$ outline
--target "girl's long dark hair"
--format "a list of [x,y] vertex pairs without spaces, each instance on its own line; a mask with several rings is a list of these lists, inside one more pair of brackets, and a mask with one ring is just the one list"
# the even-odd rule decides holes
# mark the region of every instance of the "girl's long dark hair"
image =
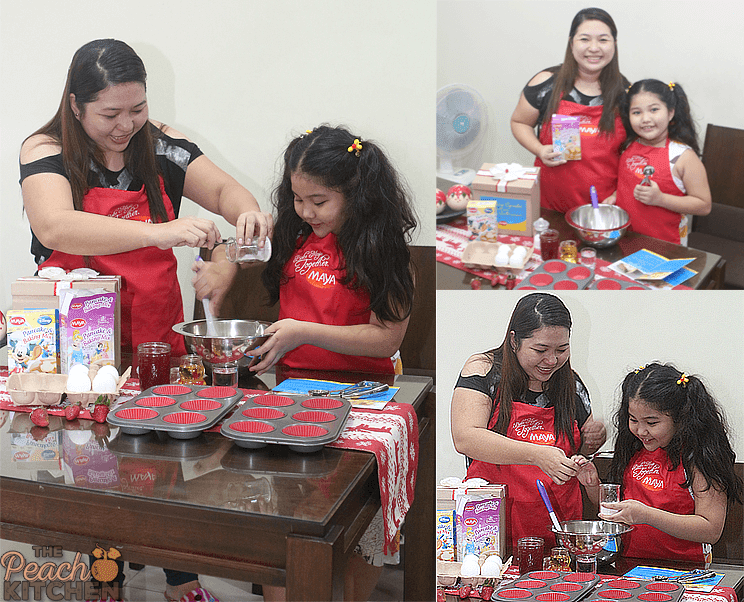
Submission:
[[674,116],[668,127],[668,139],[690,146],[699,157],[701,153],[698,141],[697,129],[692,117],[688,98],[681,85],[677,83],[666,84],[656,79],[645,79],[634,83],[629,89],[622,106],[622,117],[628,136],[624,144],[623,149],[639,138],[630,125],[629,115],[631,102],[636,95],[643,92],[651,93],[658,97],[670,111],[674,110]]
[[617,45],[617,29],[613,19],[605,10],[598,8],[586,8],[576,14],[571,24],[568,42],[563,63],[558,67],[550,70],[555,72],[555,81],[544,119],[549,120],[556,111],[561,100],[566,97],[573,90],[578,73],[578,65],[572,53],[572,42],[578,28],[582,23],[588,20],[595,20],[603,22],[610,28],[615,44],[615,53],[609,64],[604,67],[600,75],[599,80],[603,104],[603,109],[599,124],[600,132],[611,133],[615,131],[615,119],[619,112],[621,102],[629,82],[620,72]]
[[[571,315],[564,303],[556,296],[544,293],[532,293],[520,299],[513,311],[504,340],[500,346],[486,353],[497,369],[494,378],[499,380],[498,393],[494,401],[493,413],[498,403],[499,411],[494,431],[505,435],[511,418],[512,402],[523,398],[527,391],[529,382],[528,375],[519,363],[516,352],[526,340],[532,337],[537,330],[544,327],[564,327],[570,332],[572,324]],[[569,358],[562,367],[555,372],[544,386],[543,392],[553,402],[555,410],[555,430],[556,440],[563,433],[574,447],[573,427],[575,416],[576,382]],[[511,347],[512,333],[516,348]]]
[[[146,86],[146,70],[141,59],[130,46],[123,42],[112,39],[102,39],[87,43],[76,52],[69,68],[64,91],[58,110],[52,119],[32,135],[42,134],[50,137],[62,147],[63,164],[71,185],[74,206],[76,210],[83,210],[83,198],[89,188],[89,177],[92,164],[105,169],[104,154],[87,135],[72,110],[70,95],[74,94],[76,103],[83,115],[87,104],[95,101],[101,91],[112,85],[136,82]],[[149,121],[133,136],[125,152],[125,165],[133,177],[143,182],[148,197],[152,222],[164,222],[168,220],[160,188],[158,167],[155,156],[153,136]]]
[[358,137],[345,128],[322,125],[290,142],[285,152],[282,178],[271,196],[277,216],[272,243],[273,254],[261,277],[269,293],[269,304],[278,302],[280,285],[284,282],[284,267],[296,249],[298,237],[307,238],[313,229],[295,212],[291,178],[294,173],[307,176],[317,183],[342,194],[345,200],[341,226],[336,238],[345,262],[346,275],[344,284],[352,288],[366,290],[370,296],[370,309],[381,321],[401,321],[410,314],[413,302],[414,282],[408,246],[412,231],[417,225],[415,214],[410,202],[408,190],[381,148],[371,140],[361,140],[362,148],[358,155],[348,150]]
[[622,395],[620,408],[615,417],[617,432],[614,454],[609,470],[609,481],[622,484],[625,470],[635,454],[644,448],[641,442],[629,429],[629,401],[635,398],[672,418],[676,431],[666,449],[673,470],[681,463],[686,472],[687,480],[679,485],[688,488],[695,468],[706,481],[706,489],[713,487],[725,492],[729,501],[743,502],[744,484],[734,471],[735,455],[729,441],[727,424],[717,403],[707,390],[702,381],[697,376],[686,376],[688,382],[678,384],[683,375],[675,366],[652,363],[627,375],[622,384]]

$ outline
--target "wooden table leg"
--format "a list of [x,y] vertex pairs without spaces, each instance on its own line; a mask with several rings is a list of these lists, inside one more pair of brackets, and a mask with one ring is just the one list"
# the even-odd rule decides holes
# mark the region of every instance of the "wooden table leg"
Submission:
[[346,566],[343,545],[343,531],[341,527],[335,527],[325,539],[320,539],[297,535],[288,535],[287,540],[286,599],[294,601],[342,601],[344,597],[344,582]]

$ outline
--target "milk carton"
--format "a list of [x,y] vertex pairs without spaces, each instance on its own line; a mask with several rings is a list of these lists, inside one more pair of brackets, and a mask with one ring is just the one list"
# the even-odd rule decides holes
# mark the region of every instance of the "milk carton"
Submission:
[[562,153],[562,158],[566,160],[581,160],[580,116],[568,116],[553,114],[551,121],[551,127],[554,152],[558,152]]

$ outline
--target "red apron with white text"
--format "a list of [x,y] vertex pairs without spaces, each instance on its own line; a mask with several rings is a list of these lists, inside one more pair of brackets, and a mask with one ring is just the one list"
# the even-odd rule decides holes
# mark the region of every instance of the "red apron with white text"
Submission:
[[[547,549],[554,545],[555,535],[550,531],[551,519],[535,485],[539,478],[545,486],[559,521],[582,519],[583,510],[579,479],[573,478],[564,485],[556,485],[549,476],[536,466],[528,465],[497,465],[473,459],[468,469],[467,478],[482,478],[492,483],[507,485],[507,523],[510,527],[509,542],[511,550],[516,551],[518,539],[527,536],[543,537]],[[542,408],[519,402],[513,402],[510,423],[507,430],[507,438],[543,445],[551,445],[562,449],[569,458],[574,453],[566,436],[561,436],[556,442],[555,433],[555,408]],[[573,432],[575,447],[578,451],[581,439],[578,424],[574,422]],[[493,429],[497,421],[499,409],[498,405],[489,424],[489,429]]]
[[[581,160],[568,160],[565,164],[554,167],[547,167],[539,158],[535,158],[535,165],[543,168],[540,172],[541,206],[565,213],[576,206],[591,203],[590,186],[595,185],[600,203],[616,190],[620,146],[627,136],[619,114],[615,119],[615,131],[606,133],[600,131],[599,124],[603,107],[582,105],[561,99],[557,112],[561,115],[581,117],[580,127],[581,139]],[[539,140],[544,145],[552,145],[552,134],[550,124],[551,116],[546,116],[546,120],[541,128]]]
[[[289,318],[322,324],[345,326],[370,323],[369,294],[361,290],[353,290],[342,283],[345,271],[333,232],[320,239],[312,232],[307,240],[297,249],[284,268],[284,274],[289,280],[280,287],[280,308],[279,319]],[[311,345],[302,345],[285,354],[278,363],[288,367],[340,371],[350,371],[394,374],[394,368],[390,358],[343,355]]]
[[[121,347],[123,353],[132,353],[140,342],[158,341],[171,343],[171,354],[175,356],[186,354],[183,338],[172,330],[173,325],[183,321],[183,310],[181,294],[177,276],[177,262],[172,250],[162,250],[156,247],[148,247],[111,255],[91,256],[88,267],[104,275],[122,275],[121,300]],[[83,198],[83,208],[85,212],[123,219],[151,222],[147,196],[144,187],[139,191],[128,191],[96,187],[89,190]],[[57,266],[69,270],[85,266],[83,257],[54,251],[48,260],[38,267]],[[162,177],[160,187],[169,220],[175,219],[173,207],[165,192]]]
[[[695,503],[690,489],[679,486],[686,481],[684,468],[681,463],[675,470],[671,471],[667,453],[662,447],[652,452],[643,449],[633,457],[625,471],[623,481],[623,499],[633,499],[655,508],[682,515],[694,514]],[[623,536],[623,556],[637,558],[661,558],[673,560],[683,560],[705,561],[708,545],[676,538],[648,525],[637,523],[631,531]]]
[[685,196],[674,181],[669,160],[669,138],[664,147],[657,148],[641,144],[638,140],[634,141],[621,156],[618,180],[617,204],[628,212],[631,222],[630,230],[677,244],[681,244],[680,233],[680,222],[683,215],[663,207],[645,205],[634,198],[633,191],[643,178],[643,168],[649,165],[655,169],[652,179],[656,182],[663,193],[678,196]]

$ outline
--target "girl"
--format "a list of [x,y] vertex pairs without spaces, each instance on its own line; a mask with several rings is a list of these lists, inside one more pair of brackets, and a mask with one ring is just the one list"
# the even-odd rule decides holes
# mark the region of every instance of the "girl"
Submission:
[[532,293],[520,299],[513,312],[504,341],[498,348],[471,356],[462,370],[452,398],[451,423],[453,442],[457,451],[472,459],[467,474],[468,478],[481,477],[492,483],[505,483],[509,488],[507,511],[511,527],[510,546],[514,549],[519,538],[530,535],[552,539],[544,508],[535,488],[535,479],[543,480],[560,520],[581,519],[582,501],[579,482],[574,478],[580,468],[573,456],[579,452],[590,454],[599,449],[606,439],[604,424],[593,419],[588,391],[570,365],[570,331],[572,323],[569,311],[559,298],[546,293]]
[[[617,29],[613,19],[606,11],[598,8],[587,8],[578,12],[572,21],[564,60],[561,65],[549,68],[535,75],[524,88],[511,119],[512,133],[519,143],[536,156],[535,165],[541,167],[541,203],[543,207],[560,211],[565,213],[577,205],[589,203],[590,186],[595,185],[601,199],[605,199],[615,192],[617,181],[617,167],[620,155],[620,147],[626,136],[619,109],[622,96],[629,83],[619,70],[617,47]],[[581,159],[566,161],[553,149],[551,119],[553,114],[581,117]]]
[[[629,134],[620,162],[616,203],[628,212],[633,231],[678,244],[686,240],[688,219],[685,214],[706,215],[711,211],[711,195],[704,166],[699,158],[700,151],[687,97],[681,86],[674,83],[665,84],[657,80],[647,79],[635,83],[629,89],[623,112]],[[642,185],[646,166],[654,167],[654,172],[648,184]]]
[[[728,500],[742,503],[744,484],[734,472],[735,454],[730,445],[725,421],[716,402],[699,379],[681,372],[672,366],[654,363],[629,373],[622,384],[622,401],[616,420],[618,432],[608,481],[622,484],[622,501],[606,506],[618,513],[599,516],[604,519],[634,525],[634,529],[624,536],[624,555],[631,557],[679,559],[711,562],[711,544],[718,540],[724,527]],[[598,479],[594,464],[586,463],[578,476],[594,504],[598,499]]]
[[342,127],[321,126],[291,141],[285,152],[283,177],[273,196],[277,214],[272,256],[262,276],[270,296],[270,303],[280,302],[279,320],[265,331],[274,335],[254,352],[264,358],[251,369],[261,374],[278,362],[287,367],[394,374],[394,364],[391,358],[398,350],[405,334],[412,305],[414,285],[407,242],[416,223],[407,192],[393,167],[381,149],[373,142],[359,139]]

